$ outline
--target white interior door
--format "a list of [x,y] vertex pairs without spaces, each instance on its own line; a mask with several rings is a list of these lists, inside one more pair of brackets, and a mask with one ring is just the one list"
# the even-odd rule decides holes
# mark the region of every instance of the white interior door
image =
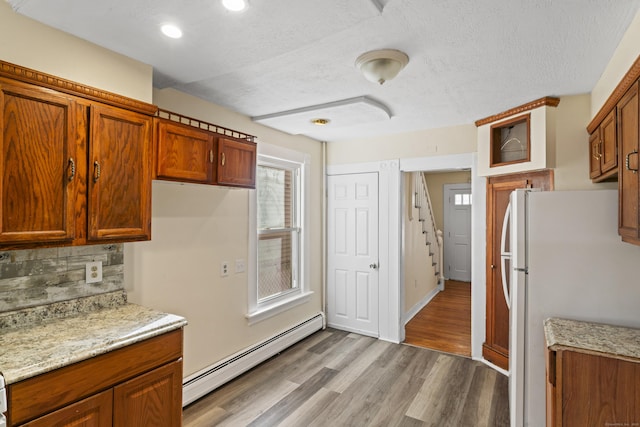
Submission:
[[328,176],[327,261],[327,314],[329,326],[341,329],[377,337],[379,332],[378,313],[378,173],[364,173]]
[[445,184],[444,189],[445,194],[444,213],[444,255],[445,269],[444,274],[447,279],[467,282],[471,282],[471,203],[472,205],[471,186],[468,184]]

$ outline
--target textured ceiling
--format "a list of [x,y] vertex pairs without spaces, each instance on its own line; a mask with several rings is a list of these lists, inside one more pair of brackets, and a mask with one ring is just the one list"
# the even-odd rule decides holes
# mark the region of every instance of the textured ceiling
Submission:
[[[303,133],[319,140],[335,141],[468,123],[544,96],[558,96],[590,92],[639,8],[640,0],[265,0],[249,0],[249,9],[238,14],[224,10],[219,0],[101,0],[7,0],[17,12],[153,66],[155,87],[173,87],[252,117],[265,116],[263,123],[293,133]],[[411,61],[397,77],[381,86],[365,80],[353,64],[360,53],[381,48],[399,49],[407,53]],[[318,112],[340,125],[319,127],[309,124],[309,113],[299,113],[326,102],[330,104]],[[185,36],[177,41],[162,36],[158,28],[169,21],[182,27]],[[341,100],[366,99],[383,106],[381,110],[364,101],[344,104]],[[290,110],[298,111],[290,116],[278,114]]]

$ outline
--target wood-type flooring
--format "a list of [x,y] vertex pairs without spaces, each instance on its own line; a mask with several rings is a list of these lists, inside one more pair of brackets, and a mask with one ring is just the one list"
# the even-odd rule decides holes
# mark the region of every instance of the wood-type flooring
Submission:
[[469,357],[471,356],[471,283],[448,280],[445,284],[445,290],[439,293],[417,314],[405,325],[405,343],[421,347]]
[[508,381],[506,377],[482,364],[469,359],[406,345],[395,344],[335,329],[327,329],[314,334],[185,408],[183,412],[183,427],[224,426],[359,426],[386,426],[492,427],[509,426],[508,396]]

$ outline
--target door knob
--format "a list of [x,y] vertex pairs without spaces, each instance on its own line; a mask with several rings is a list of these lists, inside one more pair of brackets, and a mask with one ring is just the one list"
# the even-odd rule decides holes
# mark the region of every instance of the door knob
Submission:
[[493,264],[491,264],[490,267],[491,269],[495,269],[497,267]]
[[371,264],[368,266],[372,269],[377,269],[378,267],[379,266],[375,263]]

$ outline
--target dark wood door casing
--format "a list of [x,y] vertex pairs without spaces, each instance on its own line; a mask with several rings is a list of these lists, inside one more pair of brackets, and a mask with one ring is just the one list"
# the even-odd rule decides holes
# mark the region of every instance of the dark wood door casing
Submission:
[[483,357],[495,365],[507,370],[509,357],[509,311],[505,299],[502,286],[501,253],[501,239],[502,227],[510,195],[513,190],[521,188],[539,188],[545,191],[553,190],[553,170],[548,170],[490,177],[487,182],[487,235],[486,242],[487,246],[486,285],[486,335],[483,347]]

